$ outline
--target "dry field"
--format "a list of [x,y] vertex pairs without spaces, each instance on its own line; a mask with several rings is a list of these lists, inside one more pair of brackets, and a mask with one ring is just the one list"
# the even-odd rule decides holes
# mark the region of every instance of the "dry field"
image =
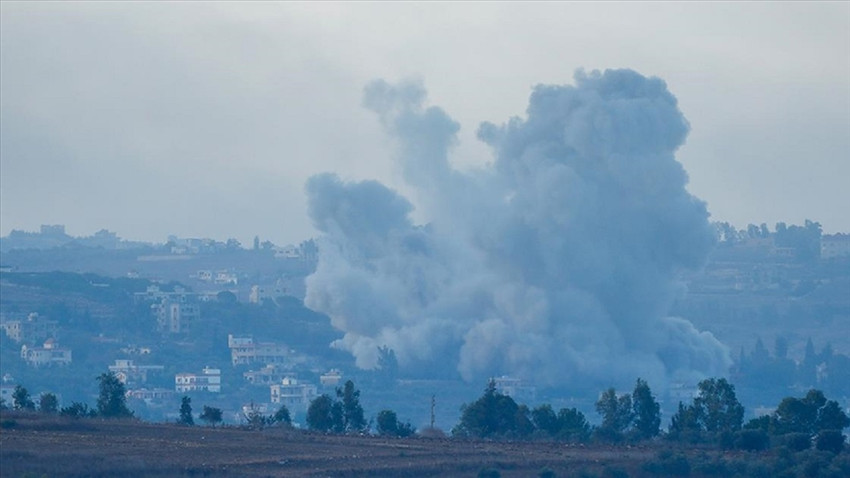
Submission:
[[637,476],[640,464],[655,455],[654,449],[594,446],[590,447],[548,442],[497,442],[418,438],[406,439],[389,439],[365,436],[332,436],[285,429],[252,430],[233,428],[186,427],[128,421],[79,420],[7,413],[3,414],[0,435],[0,473],[3,477],[80,476],[150,477],[157,476],[334,477],[477,476],[482,469],[495,469],[504,477],[534,477],[547,467],[560,477],[590,475],[603,476],[614,470],[628,471],[631,476]]

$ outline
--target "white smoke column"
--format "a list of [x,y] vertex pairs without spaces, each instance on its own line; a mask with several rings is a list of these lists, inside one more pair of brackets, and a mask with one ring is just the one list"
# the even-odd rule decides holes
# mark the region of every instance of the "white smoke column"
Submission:
[[312,177],[307,184],[311,218],[322,233],[318,270],[307,279],[307,306],[328,314],[345,337],[333,345],[352,352],[360,368],[376,367],[378,346],[394,348],[402,369],[415,376],[460,376],[470,381],[505,372],[549,385],[580,380],[603,384],[628,384],[640,376],[659,384],[673,377],[696,377],[724,374],[729,366],[728,350],[709,333],[697,331],[688,321],[665,316],[677,292],[677,274],[703,265],[713,240],[705,204],[686,192],[687,175],[674,156],[690,128],[662,79],[644,77],[628,69],[575,74],[575,86],[537,86],[532,93],[526,119],[512,118],[505,125],[482,124],[477,135],[494,149],[493,165],[470,173],[452,169],[448,154],[459,127],[442,109],[425,106],[426,93],[420,84],[408,82],[393,86],[379,80],[366,87],[364,105],[377,113],[387,132],[399,141],[398,161],[429,224],[419,227],[410,221],[411,202],[377,182],[344,183],[331,174]]

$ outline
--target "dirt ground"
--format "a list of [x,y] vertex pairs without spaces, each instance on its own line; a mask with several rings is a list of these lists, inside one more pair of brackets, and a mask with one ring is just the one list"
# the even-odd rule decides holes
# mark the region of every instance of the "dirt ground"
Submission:
[[657,450],[641,447],[584,446],[550,442],[504,442],[470,441],[430,438],[391,439],[367,436],[337,436],[282,429],[251,430],[234,428],[187,427],[129,421],[80,420],[5,413],[0,421],[0,473],[4,478],[19,477],[119,476],[124,477],[182,476],[309,477],[380,477],[477,476],[482,469],[495,469],[504,477],[536,477],[544,469],[552,470],[558,477],[581,476],[616,476],[617,470],[637,477],[642,463],[654,456]]

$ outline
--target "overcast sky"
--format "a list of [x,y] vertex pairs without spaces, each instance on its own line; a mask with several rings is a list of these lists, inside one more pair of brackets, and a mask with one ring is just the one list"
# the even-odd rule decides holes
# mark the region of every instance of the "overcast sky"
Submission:
[[296,243],[315,234],[307,217],[304,183],[311,175],[332,170],[345,179],[377,179],[405,193],[400,173],[392,164],[393,144],[382,132],[377,116],[361,107],[363,88],[372,79],[420,78],[429,92],[429,103],[440,106],[462,126],[452,160],[461,169],[490,162],[489,150],[474,137],[481,120],[500,124],[524,113],[533,85],[571,83],[575,69],[629,68],[665,80],[692,128],[678,156],[690,176],[690,191],[707,202],[713,219],[735,224],[820,221],[827,233],[850,230],[850,3],[782,2],[725,3],[389,3],[1,2],[0,111],[0,235],[13,229],[36,230],[40,224],[65,224],[71,235],[89,235],[105,227],[125,238],[163,242],[169,233],[185,237],[237,238],[248,244],[255,234],[278,243]]

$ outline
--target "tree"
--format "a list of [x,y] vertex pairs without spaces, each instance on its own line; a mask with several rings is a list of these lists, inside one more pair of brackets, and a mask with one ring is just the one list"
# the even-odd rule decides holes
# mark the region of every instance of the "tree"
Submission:
[[377,369],[378,375],[383,382],[390,385],[396,379],[398,370],[398,362],[394,350],[386,346],[378,347],[378,365]]
[[16,410],[35,410],[35,404],[31,398],[28,390],[24,387],[20,385],[16,385],[12,395],[13,403],[13,408]]
[[673,416],[668,431],[670,437],[677,440],[693,441],[697,441],[702,430],[697,409],[692,405],[687,406],[679,402],[677,411]]
[[202,414],[198,417],[208,424],[214,427],[214,426],[222,421],[222,413],[221,409],[207,406],[205,405],[203,408]]
[[658,436],[661,419],[660,414],[660,406],[653,396],[647,383],[641,379],[638,379],[635,386],[632,396],[632,401],[634,421],[634,431],[636,436],[640,439],[646,439]]
[[233,292],[226,290],[216,293],[216,300],[221,303],[228,304],[234,304],[238,303],[238,298]]
[[55,394],[47,392],[49,393],[44,393],[40,396],[39,405],[39,411],[45,413],[52,414],[57,413],[58,409],[58,400]]
[[100,375],[97,379],[99,382],[99,396],[97,400],[97,414],[106,418],[128,418],[133,416],[133,412],[128,409],[126,405],[125,389],[124,385],[113,372],[108,372]]
[[583,413],[574,408],[568,409],[563,407],[558,413],[558,438],[570,441],[586,441],[590,435],[590,426]]
[[544,404],[534,408],[531,412],[532,420],[536,428],[548,434],[553,437],[557,435],[560,430],[560,426],[557,415],[549,404]]
[[529,432],[529,425],[533,426],[527,416],[528,410],[524,407],[520,407],[511,397],[496,391],[495,382],[491,380],[482,396],[478,400],[461,408],[462,414],[460,423],[453,429],[452,433],[459,436],[494,437],[509,435],[521,435]]
[[339,423],[337,423],[336,417],[334,411],[334,402],[327,394],[322,395],[312,400],[308,408],[306,421],[310,429],[325,432],[329,432],[342,427],[341,414],[339,417]]
[[274,423],[282,424],[287,426],[291,425],[291,417],[290,413],[288,409],[285,405],[281,405],[279,409],[275,413],[272,417]]
[[383,410],[378,413],[376,421],[377,423],[377,430],[380,435],[384,436],[405,437],[413,435],[415,432],[415,428],[409,423],[402,423],[399,421],[395,412],[391,410]]
[[818,415],[816,423],[816,428],[818,431],[831,430],[842,430],[850,425],[850,419],[835,400],[828,400],[818,411]]
[[79,418],[92,417],[96,416],[96,411],[90,408],[87,404],[79,402],[73,402],[69,407],[63,407],[60,411],[61,415],[70,417],[75,418]]
[[360,391],[356,389],[352,380],[347,380],[342,389],[336,389],[337,396],[342,406],[343,416],[343,430],[347,432],[359,432],[364,430],[367,425],[364,415],[363,409],[359,402]]
[[823,451],[827,451],[838,454],[844,449],[845,443],[845,437],[840,430],[823,430],[818,435],[816,441],[816,449]]
[[597,431],[597,435],[604,440],[617,441],[623,439],[623,434],[631,424],[634,418],[634,415],[631,395],[625,394],[618,397],[614,388],[610,388],[601,394],[599,399],[596,403],[596,410],[602,417],[602,422]]
[[827,400],[821,391],[812,389],[808,392],[804,398],[800,399],[792,397],[787,397],[782,400],[778,406],[774,414],[774,432],[778,434],[797,433],[813,434],[816,430],[816,424],[818,417],[818,410],[825,405]]
[[194,420],[192,414],[191,402],[191,398],[187,396],[183,396],[181,400],[180,415],[178,421],[179,424],[190,426],[194,425]]
[[812,389],[802,399],[787,397],[782,400],[773,415],[773,424],[774,432],[778,434],[795,433],[802,433],[810,435],[826,430],[841,430],[850,424],[850,420],[835,400],[827,400],[822,391]]
[[734,386],[724,378],[717,379],[713,378],[701,381],[698,385],[698,395],[694,400],[693,404],[701,429],[711,433],[733,432],[741,429],[744,412],[744,408],[738,400],[735,393]]
[[263,429],[266,425],[270,425],[273,421],[273,416],[265,416],[258,407],[256,407],[252,401],[248,411],[242,411],[249,427],[253,429]]

